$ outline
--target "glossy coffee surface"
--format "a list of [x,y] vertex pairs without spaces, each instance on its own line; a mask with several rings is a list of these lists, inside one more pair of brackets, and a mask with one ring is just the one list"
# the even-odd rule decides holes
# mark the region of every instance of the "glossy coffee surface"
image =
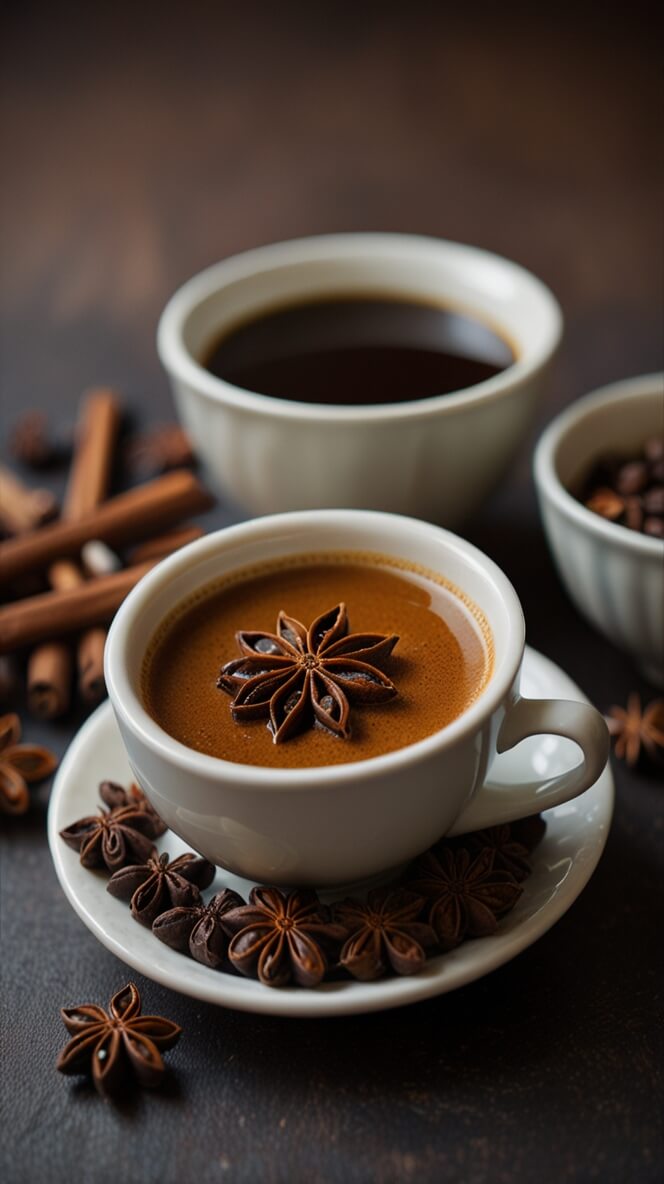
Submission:
[[233,328],[209,345],[202,360],[209,371],[236,386],[256,393],[302,402],[345,405],[381,404],[410,401],[463,390],[498,374],[515,360],[511,345],[492,328],[470,314],[442,306],[395,298],[357,298],[339,297],[273,308]]

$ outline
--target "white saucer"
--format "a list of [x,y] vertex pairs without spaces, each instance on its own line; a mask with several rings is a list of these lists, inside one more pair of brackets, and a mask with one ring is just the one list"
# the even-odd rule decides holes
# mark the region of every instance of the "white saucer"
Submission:
[[[326,983],[311,991],[297,988],[272,989],[248,979],[213,970],[165,946],[147,930],[133,920],[128,907],[105,892],[107,875],[88,871],[80,865],[77,854],[65,845],[58,832],[78,818],[97,811],[97,783],[108,778],[126,785],[133,779],[109,702],[105,702],[77,733],[62,762],[51,793],[47,833],[57,875],[72,906],[101,943],[136,971],[174,990],[209,1002],[246,1011],[295,1016],[315,1016],[360,1013],[407,1004],[461,987],[508,961],[543,935],[567,910],[586,885],[601,856],[610,825],[614,797],[613,780],[608,766],[594,786],[576,800],[546,812],[547,834],[533,856],[533,872],[515,909],[502,921],[495,936],[466,942],[450,953],[431,958],[423,972],[411,978],[391,978],[373,983],[346,981]],[[548,777],[577,762],[578,752],[569,740],[546,736],[523,741],[515,750],[496,759],[491,771],[491,781],[500,784]],[[532,649],[526,649],[522,689],[529,698],[558,697],[586,701],[582,693],[556,665]],[[246,897],[250,884],[220,870],[210,893],[228,885]],[[168,832],[157,844],[174,856],[188,849],[180,839]]]

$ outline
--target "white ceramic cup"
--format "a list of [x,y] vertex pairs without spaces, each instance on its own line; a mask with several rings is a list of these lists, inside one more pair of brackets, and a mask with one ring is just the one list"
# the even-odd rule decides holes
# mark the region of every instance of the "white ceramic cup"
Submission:
[[[589,705],[559,700],[526,701],[518,692],[524,645],[524,620],[516,592],[497,566],[469,543],[438,527],[406,518],[364,511],[311,511],[269,517],[230,527],[191,544],[156,566],[129,595],[115,617],[106,646],[106,682],[134,776],[170,828],[214,863],[254,881],[323,885],[350,883],[380,874],[418,855],[443,835],[474,830],[546,809],[580,794],[598,779],[608,756],[608,733],[602,717]],[[484,612],[494,639],[494,669],[486,688],[457,720],[423,740],[386,755],[347,764],[289,770],[235,764],[191,750],[167,734],[145,711],[138,686],[146,648],[158,625],[180,602],[219,577],[264,561],[325,551],[384,553],[438,573],[464,592]],[[580,766],[543,782],[493,790],[483,784],[493,755],[538,732],[569,736],[583,751]]]
[[[178,412],[210,476],[222,491],[256,515],[298,509],[342,506],[392,511],[454,526],[476,509],[501,478],[528,430],[544,377],[561,336],[562,314],[551,292],[529,272],[511,262],[479,249],[426,237],[392,234],[347,234],[307,238],[255,249],[224,261],[197,275],[174,294],[161,316],[157,350],[170,379]],[[496,328],[516,348],[517,360],[500,374],[457,393],[400,403],[354,406],[308,404],[248,392],[218,378],[204,368],[200,358],[218,335],[274,306],[352,292],[367,296],[391,294],[463,310]]]

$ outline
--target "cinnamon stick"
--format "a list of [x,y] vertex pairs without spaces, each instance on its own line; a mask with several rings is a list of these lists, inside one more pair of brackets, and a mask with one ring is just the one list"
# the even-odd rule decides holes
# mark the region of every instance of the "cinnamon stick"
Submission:
[[69,706],[72,674],[72,651],[70,646],[61,640],[37,646],[29,657],[27,665],[27,706],[32,715],[42,719],[53,719],[65,714]]
[[155,565],[151,562],[146,562],[98,579],[83,582],[78,586],[62,592],[52,591],[0,607],[0,654],[8,653],[53,637],[77,632],[89,626],[108,623],[132,587]]
[[57,511],[57,502],[54,496],[49,490],[26,486],[7,466],[0,465],[0,520],[8,532],[13,535],[20,535],[37,527],[55,515]]
[[[76,434],[76,444],[61,516],[74,521],[93,509],[105,498],[108,491],[114,449],[120,422],[120,403],[114,392],[104,389],[90,391],[83,399]],[[57,640],[38,645],[27,660],[27,706],[37,717],[53,719],[67,712],[70,700],[72,675],[72,650],[67,642]],[[98,698],[103,697],[103,640],[101,644],[101,659],[98,633],[95,629],[92,648],[83,633],[76,648],[80,683],[82,676],[82,663],[85,664],[85,689],[102,687]],[[49,567],[49,580],[53,589],[61,592],[77,586],[83,581],[83,574],[77,564],[70,560],[62,559]]]
[[[70,702],[72,673],[72,647],[65,641],[53,640],[35,648],[28,660],[26,675],[28,708],[33,715],[43,719],[54,719],[66,713]],[[57,591],[64,592],[79,586],[84,580],[76,565],[64,560],[52,565],[49,571],[49,579],[52,587]]]
[[9,655],[0,655],[0,708],[7,708],[16,709],[19,686],[19,679],[14,658]]
[[204,532],[201,527],[193,526],[184,526],[146,541],[132,548],[128,557],[129,563],[137,563],[152,559],[159,559],[163,558],[191,542],[203,536]]
[[98,507],[107,497],[114,451],[121,415],[121,406],[118,396],[111,389],[99,388],[90,391],[84,398],[76,431],[76,445],[62,510],[62,518],[76,522]]
[[79,640],[77,652],[78,678],[78,690],[84,702],[88,705],[93,705],[101,701],[106,691],[104,675],[104,652],[107,633],[107,628],[97,626],[86,630]]
[[[76,445],[63,508],[63,517],[71,521],[76,521],[99,506],[108,496],[114,451],[121,420],[121,403],[115,392],[106,388],[98,388],[89,392],[84,398],[76,435]],[[79,639],[77,649],[78,689],[88,705],[101,701],[105,692],[103,656],[106,631],[99,626],[84,632]]]
[[187,470],[178,470],[119,495],[85,514],[78,522],[58,521],[28,535],[0,542],[0,582],[4,586],[20,575],[47,566],[58,558],[75,555],[85,542],[98,538],[114,547],[122,547],[165,529],[183,518],[202,512],[211,506],[212,499],[197,478]]

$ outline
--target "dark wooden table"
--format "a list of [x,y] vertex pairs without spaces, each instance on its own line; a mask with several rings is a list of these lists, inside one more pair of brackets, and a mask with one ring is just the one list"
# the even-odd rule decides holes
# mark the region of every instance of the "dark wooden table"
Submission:
[[[118,384],[138,422],[169,418],[172,406],[153,346],[156,317],[174,287],[206,263],[255,244],[313,232],[356,229],[412,230],[484,245],[526,264],[553,287],[567,315],[565,346],[537,427],[593,385],[662,366],[658,56],[653,6],[593,7],[595,15],[530,15],[527,7],[384,4],[123,6],[14,5],[3,36],[2,427],[27,404],[70,422],[82,388],[99,382]],[[453,1182],[477,1184],[655,1181],[662,1169],[658,964],[663,922],[657,875],[662,845],[662,786],[655,775],[615,767],[618,806],[606,853],[587,890],[551,932],[512,963],[462,991],[402,1011],[334,1021],[276,1020],[216,1009],[139,980],[147,1008],[173,1017],[185,1030],[164,1090],[116,1109],[53,1070],[64,1035],[57,1011],[62,1002],[105,1001],[130,975],[78,921],[56,882],[44,834],[48,787],[35,791],[32,811],[2,828],[2,911],[4,1179],[14,1184],[181,1182]],[[530,448],[525,446],[508,482],[467,533],[505,568],[523,599],[531,644],[558,662],[602,710],[634,689],[653,697],[630,663],[576,615],[556,579],[539,525],[530,475]],[[26,733],[63,751],[80,720],[53,726],[26,725]],[[232,511],[220,505],[208,524],[228,522]]]

